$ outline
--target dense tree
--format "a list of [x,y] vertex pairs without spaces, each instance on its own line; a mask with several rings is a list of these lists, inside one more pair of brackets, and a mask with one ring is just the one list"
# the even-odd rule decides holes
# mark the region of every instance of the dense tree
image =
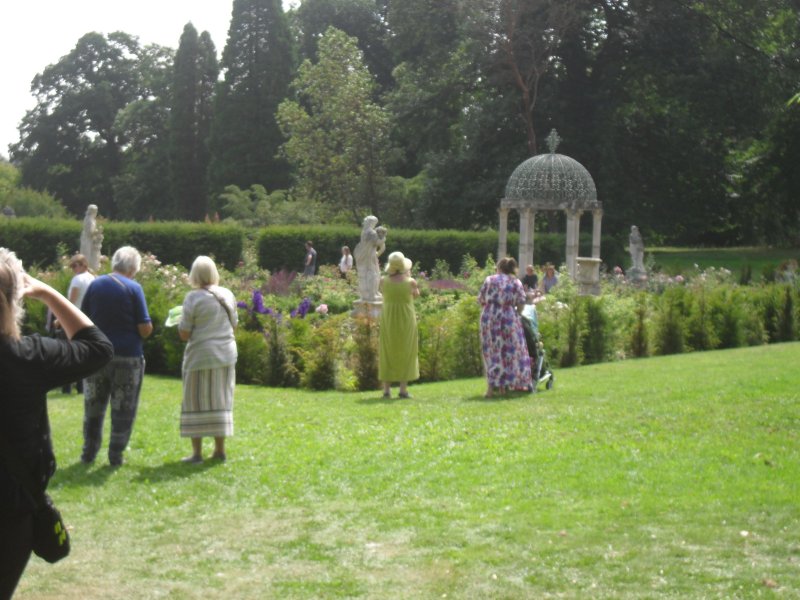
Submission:
[[535,117],[542,79],[558,60],[556,53],[563,37],[578,17],[579,0],[484,0],[482,18],[475,34],[484,36],[484,42],[493,63],[489,71],[491,77],[490,82],[502,90],[513,89],[519,98],[517,112],[525,130],[529,157],[538,154],[538,146]]
[[211,151],[210,177],[212,193],[219,193],[226,185],[236,185],[240,188],[248,188],[253,184],[260,184],[269,190],[284,189],[288,183],[288,170],[285,161],[277,156],[278,149],[284,141],[275,118],[278,105],[286,98],[294,69],[292,46],[287,20],[279,0],[234,0],[231,23],[221,63],[225,78],[217,87],[210,145]]
[[[799,239],[800,225],[794,164],[799,161],[797,105],[785,103],[797,93],[800,62],[800,4],[792,0],[304,0],[291,14],[292,32],[277,0],[235,0],[228,41],[221,62],[224,78],[214,90],[209,177],[216,206],[262,223],[295,221],[301,212],[330,219],[323,209],[378,210],[383,218],[418,226],[473,228],[492,227],[508,176],[521,161],[541,149],[538,140],[555,126],[564,140],[559,149],[589,168],[605,207],[604,231],[626,236],[631,224],[639,225],[649,242],[717,244]],[[50,191],[78,215],[92,201],[107,215],[141,218],[175,215],[196,219],[203,215],[204,132],[214,72],[211,40],[186,29],[173,73],[169,53],[160,48],[141,48],[133,36],[87,34],[71,53],[33,80],[38,105],[25,116],[12,156],[24,174],[22,184]],[[293,100],[282,107],[283,129],[291,136],[281,157],[278,150],[285,140],[275,117],[293,76],[292,34],[306,63]],[[322,50],[331,24],[354,38]],[[294,197],[276,193],[295,178]],[[271,201],[247,196],[260,187]],[[537,218],[537,227],[548,226],[547,218]],[[182,199],[176,209],[167,195]]]
[[112,178],[115,212],[115,217],[119,219],[138,220],[150,218],[175,218],[174,204],[170,200],[170,176],[168,164],[169,124],[169,89],[173,64],[173,53],[172,49],[150,44],[142,50],[139,62],[141,96],[118,111],[114,126],[114,130],[123,142],[120,172]]
[[383,4],[374,0],[304,0],[296,10],[291,13],[293,25],[298,39],[300,58],[317,62],[317,43],[329,27],[334,27],[355,38],[364,57],[364,62],[378,83],[377,93],[383,93],[393,85],[391,73],[394,66],[390,53],[386,45],[389,37]]
[[106,36],[90,32],[80,39],[74,49],[34,78],[31,88],[38,104],[24,116],[20,129],[21,140],[12,147],[12,159],[21,165],[23,184],[49,191],[62,201],[73,214],[83,214],[88,203],[97,204],[104,215],[114,215],[112,180],[121,170],[123,141],[114,126],[118,111],[143,96],[138,63],[141,50],[135,37],[119,32]]
[[172,87],[170,117],[170,180],[176,216],[188,220],[202,220],[208,211],[207,172],[209,161],[208,145],[211,124],[213,92],[219,73],[215,48],[208,32],[203,32],[200,36],[190,22],[184,28],[175,59]]
[[60,218],[65,217],[67,213],[63,205],[46,192],[42,192],[20,186],[21,174],[15,166],[0,158],[0,205],[3,209],[10,208],[15,216],[44,216],[54,218]]
[[481,50],[466,34],[461,25],[466,19],[466,13],[458,0],[404,0],[390,3],[387,17],[391,25],[392,35],[388,43],[397,64],[393,73],[396,83],[394,89],[387,95],[386,104],[394,119],[393,138],[404,153],[404,163],[398,168],[401,175],[412,176],[424,169],[431,153],[447,152],[457,140],[456,125],[468,100],[467,94],[476,87],[479,75],[475,64]]
[[329,28],[319,42],[317,64],[307,60],[300,66],[295,84],[300,97],[299,101],[287,100],[279,106],[278,118],[282,129],[288,139],[284,147],[285,154],[296,170],[298,191],[302,196],[352,211],[353,220],[359,223],[365,210],[377,214],[387,186],[386,169],[389,146],[389,118],[386,112],[372,101],[374,82],[363,62],[363,56],[354,39],[334,28]]

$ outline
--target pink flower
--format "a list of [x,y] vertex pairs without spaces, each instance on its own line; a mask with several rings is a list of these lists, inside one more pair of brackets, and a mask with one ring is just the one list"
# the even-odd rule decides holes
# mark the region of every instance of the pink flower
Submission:
[[615,266],[613,270],[613,271],[615,275],[619,275],[623,274],[623,269],[619,266]]
[[321,304],[316,307],[315,312],[324,315],[328,314],[328,308],[327,304]]
[[684,277],[681,275],[677,275],[675,278],[675,282],[680,284],[684,282]]

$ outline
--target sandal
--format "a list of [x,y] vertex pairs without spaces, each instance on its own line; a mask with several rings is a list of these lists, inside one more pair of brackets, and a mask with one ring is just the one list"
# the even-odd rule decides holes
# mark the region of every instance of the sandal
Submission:
[[411,398],[411,397],[408,392],[400,392],[398,395],[399,398],[403,399],[407,399]]
[[390,392],[384,392],[382,396],[382,398],[386,399],[390,399],[391,397],[391,396]]
[[181,459],[181,462],[186,463],[194,464],[198,464],[203,462],[203,457],[200,455],[191,455]]

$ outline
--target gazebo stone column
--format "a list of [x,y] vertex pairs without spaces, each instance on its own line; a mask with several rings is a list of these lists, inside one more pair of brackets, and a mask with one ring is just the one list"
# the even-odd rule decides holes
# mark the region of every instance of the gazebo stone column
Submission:
[[599,259],[600,257],[601,235],[601,224],[603,213],[602,209],[596,209],[592,210],[593,218],[592,253],[592,258]]
[[509,208],[505,207],[501,207],[498,212],[499,212],[498,250],[496,261],[506,256],[507,250],[508,222]]
[[580,223],[580,218],[582,211],[567,208],[566,213],[567,220],[566,233],[566,262],[568,271],[573,278],[576,276],[576,266],[578,254]]
[[530,254],[526,258],[527,262],[519,265],[521,272],[524,272],[524,268],[529,264],[533,265],[534,257],[534,248],[535,224],[536,210],[530,209],[527,216],[528,220],[528,225],[530,245]]
[[525,266],[532,263],[533,257],[533,233],[532,229],[533,219],[533,211],[529,208],[525,208],[520,211],[520,237],[518,257],[518,265],[521,273],[524,270]]

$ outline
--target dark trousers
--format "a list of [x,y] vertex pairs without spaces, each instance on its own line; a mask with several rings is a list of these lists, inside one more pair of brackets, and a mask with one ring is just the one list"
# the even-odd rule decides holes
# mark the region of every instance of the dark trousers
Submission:
[[108,451],[109,462],[113,465],[122,464],[122,455],[129,442],[138,408],[140,394],[145,365],[143,357],[114,357],[108,365],[85,380],[84,391],[84,421],[83,425],[84,443],[81,460],[88,463],[93,462],[102,444],[102,432],[107,406],[111,403],[111,430]]
[[32,517],[30,515],[22,516],[0,516],[0,600],[9,600],[12,596],[17,585],[32,553],[33,531]]

